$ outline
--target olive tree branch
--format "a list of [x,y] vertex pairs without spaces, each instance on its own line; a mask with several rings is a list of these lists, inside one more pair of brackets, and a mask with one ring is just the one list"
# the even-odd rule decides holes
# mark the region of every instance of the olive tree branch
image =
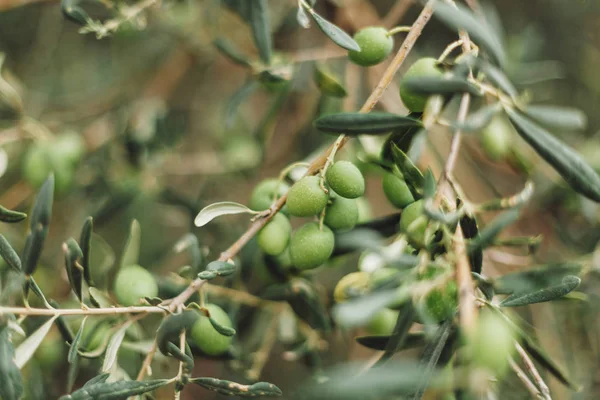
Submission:
[[527,375],[516,363],[510,356],[508,359],[511,368],[516,375],[522,382],[529,392],[531,394],[532,398],[537,399],[542,398],[542,395],[538,388],[531,381]]
[[549,388],[542,377],[532,361],[527,354],[523,348],[519,343],[516,343],[515,346],[527,370],[531,375],[534,379],[541,392],[543,400],[552,400]]
[[49,308],[12,307],[8,307],[0,306],[0,315],[7,314],[13,314],[25,316],[56,316],[97,315],[137,314],[160,313],[165,313],[168,311],[164,308],[155,306],[136,306],[120,307],[98,308],[59,309]]

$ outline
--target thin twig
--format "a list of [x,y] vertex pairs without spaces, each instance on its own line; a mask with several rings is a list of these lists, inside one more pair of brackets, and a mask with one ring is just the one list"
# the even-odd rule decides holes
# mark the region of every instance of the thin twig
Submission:
[[146,375],[146,374],[151,375],[151,364],[153,360],[155,353],[156,353],[158,344],[156,340],[154,340],[152,345],[144,360],[140,370],[136,378],[137,381],[142,381]]
[[542,398],[542,395],[538,388],[531,381],[525,372],[517,365],[513,359],[509,357],[508,359],[510,366],[513,371],[522,382],[534,399],[538,399]]
[[9,314],[43,316],[64,316],[87,315],[104,315],[127,314],[154,313],[164,313],[168,312],[164,308],[152,306],[141,306],[137,307],[133,306],[123,307],[76,309],[64,309],[42,308],[16,307],[0,307],[0,315]]
[[280,313],[281,312],[274,312],[270,324],[265,333],[259,349],[255,352],[251,368],[248,370],[247,375],[248,379],[253,380],[258,380],[267,361],[277,338],[277,331]]
[[527,370],[531,375],[534,379],[541,391],[543,399],[548,400],[552,400],[549,388],[541,376],[539,372],[525,351],[519,343],[516,343],[515,346]]

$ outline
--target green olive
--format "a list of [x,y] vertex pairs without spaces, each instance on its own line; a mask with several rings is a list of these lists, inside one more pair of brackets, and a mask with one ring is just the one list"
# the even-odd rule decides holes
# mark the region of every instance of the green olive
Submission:
[[373,317],[368,323],[366,327],[369,334],[376,335],[390,335],[395,327],[399,312],[386,308],[377,312]]
[[[450,280],[442,287],[438,287],[434,288],[427,293],[424,298],[423,301],[424,308],[422,309],[425,319],[433,320],[435,322],[440,322],[452,318],[455,314],[458,303],[458,291],[456,283],[454,280]],[[421,280],[432,280],[444,272],[439,268],[429,267],[421,276]]]
[[350,60],[356,64],[367,67],[375,65],[380,63],[386,59],[392,51],[394,44],[394,40],[392,36],[388,35],[388,31],[382,27],[367,27],[359,31],[354,35],[354,39],[361,49],[360,51],[349,51],[348,55]]
[[[84,327],[81,340],[82,342],[82,346],[88,351],[92,351],[96,350],[106,342],[106,338],[110,333],[111,328],[110,324],[103,321],[94,322],[88,319]],[[79,329],[79,325],[77,325],[75,329]]]
[[[204,316],[200,316],[191,329],[191,338],[198,348],[208,355],[217,356],[227,352],[232,342],[232,337],[223,335],[214,328],[208,317]],[[209,312],[211,316],[216,322],[225,327],[232,328],[233,324],[227,313],[221,308],[214,304],[208,304],[204,306]]]
[[274,256],[281,255],[287,247],[289,242],[292,229],[290,222],[286,216],[280,213],[279,213],[274,216],[272,220],[268,222],[266,226],[262,228],[257,237],[258,243],[261,249],[267,254]]
[[327,261],[333,252],[334,248],[334,235],[330,228],[324,226],[320,230],[318,222],[312,222],[304,225],[297,229],[293,235],[290,244],[290,255],[294,266],[299,269],[310,269],[318,267]]
[[416,248],[423,248],[426,246],[425,239],[425,235],[428,221],[424,213],[424,205],[423,200],[419,200],[410,204],[403,209],[400,222],[400,230],[405,233],[410,244]]
[[508,121],[501,117],[495,117],[482,131],[480,137],[480,141],[482,149],[491,160],[496,161],[500,161],[506,158],[510,153],[513,142],[512,127]]
[[55,191],[58,193],[65,193],[70,187],[73,181],[74,175],[74,167],[68,159],[62,158],[50,149],[51,143],[34,143],[28,150],[24,157],[22,168],[23,175],[25,179],[34,189],[39,189],[50,173],[54,173],[55,181]]
[[352,163],[348,161],[338,161],[328,168],[326,174],[326,179],[329,186],[339,195],[345,198],[352,199],[357,198],[363,195],[365,191],[365,181],[363,176],[359,169]]
[[274,201],[276,195],[278,197],[285,194],[289,188],[287,184],[276,179],[266,179],[261,182],[254,188],[249,201],[249,206],[252,210],[261,211],[268,209]]
[[316,176],[308,176],[302,178],[292,186],[289,192],[287,200],[287,207],[290,214],[299,217],[308,217],[318,214],[327,206],[328,196],[323,190],[320,185],[320,177]]
[[385,173],[382,181],[384,193],[389,201],[397,208],[404,208],[415,201],[411,191],[405,181],[391,173]]
[[128,306],[140,305],[140,301],[145,297],[156,297],[158,294],[158,286],[156,281],[152,274],[144,268],[138,265],[133,265],[124,267],[119,271],[115,279],[114,290],[116,297],[120,304]]
[[515,352],[515,336],[512,329],[502,317],[490,312],[482,312],[478,320],[477,329],[471,336],[469,343],[469,347],[473,362],[480,367],[484,368],[495,374],[500,375],[504,373],[508,365],[508,357]]
[[348,230],[353,228],[358,221],[359,213],[357,202],[355,199],[348,199],[340,196],[334,195],[331,200],[331,203],[326,207],[324,222],[328,227],[334,230]]
[[76,165],[81,159],[85,151],[85,144],[83,139],[78,133],[66,133],[56,137],[51,146],[51,151],[54,157],[60,158],[74,165]]
[[334,300],[339,303],[346,301],[350,298],[359,295],[366,293],[368,290],[370,282],[370,278],[368,273],[359,271],[348,274],[341,278],[334,288]]
[[421,58],[412,65],[404,75],[400,83],[400,96],[405,106],[412,112],[423,112],[425,108],[428,98],[428,96],[408,90],[403,83],[406,79],[410,79],[428,77],[441,77],[443,73],[442,69],[438,67],[437,59],[431,58]]

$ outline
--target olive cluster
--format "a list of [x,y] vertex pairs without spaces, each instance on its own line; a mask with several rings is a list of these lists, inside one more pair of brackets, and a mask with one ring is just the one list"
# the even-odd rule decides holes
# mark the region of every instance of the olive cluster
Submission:
[[22,168],[22,173],[25,179],[30,185],[36,189],[40,188],[50,172],[54,173],[55,181],[55,188],[58,193],[65,193],[69,188],[73,182],[76,169],[84,154],[85,150],[84,142],[80,135],[73,133],[66,133],[49,139],[45,139],[37,141],[29,147],[23,161]]
[[[359,206],[356,200],[365,193],[365,183],[363,175],[355,165],[348,161],[338,161],[329,167],[324,176],[306,176],[297,181],[289,190],[286,206],[259,232],[257,237],[258,243],[263,252],[269,255],[289,259],[292,265],[299,270],[313,269],[325,263],[334,251],[334,231],[348,230],[354,227],[359,217]],[[288,189],[287,184],[270,178],[257,185],[250,198],[250,207],[256,210],[266,210],[276,198]],[[304,224],[293,232],[291,223],[287,215],[304,218],[322,216],[322,221],[312,221]]]

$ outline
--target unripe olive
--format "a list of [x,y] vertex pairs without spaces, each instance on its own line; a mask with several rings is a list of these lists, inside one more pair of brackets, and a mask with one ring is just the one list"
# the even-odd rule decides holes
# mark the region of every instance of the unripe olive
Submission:
[[367,67],[375,65],[380,63],[388,57],[392,50],[394,45],[394,39],[390,34],[388,37],[388,31],[382,27],[367,27],[359,31],[354,35],[354,39],[361,49],[360,51],[349,51],[348,55],[350,60],[358,65]]
[[416,248],[421,248],[425,247],[425,235],[428,222],[424,212],[424,205],[423,200],[419,200],[410,204],[403,209],[400,221],[400,230],[405,233],[410,244]]
[[152,274],[144,268],[138,265],[134,265],[124,267],[119,271],[115,279],[114,290],[116,297],[120,304],[127,306],[139,305],[141,300],[145,297],[156,297],[158,294],[158,285]]
[[351,296],[364,294],[368,291],[369,285],[369,274],[361,271],[356,271],[348,274],[341,278],[334,288],[334,300],[339,303],[343,302],[349,299]]
[[[218,332],[213,326],[208,317],[201,315],[194,324],[191,330],[191,338],[198,348],[208,355],[217,356],[226,352],[230,347],[232,340],[232,336],[225,336]],[[215,304],[208,304],[204,306],[210,312],[210,317],[223,326],[229,328],[233,327],[232,321],[224,310]]]
[[282,253],[286,249],[289,242],[292,229],[290,222],[286,216],[280,213],[277,213],[272,220],[267,223],[266,226],[261,229],[257,236],[258,243],[261,249],[267,254],[276,256]]
[[357,198],[363,195],[365,191],[365,181],[363,176],[359,169],[352,163],[348,161],[338,161],[328,168],[326,174],[327,183],[337,194],[345,198],[352,199]]
[[404,75],[400,83],[400,96],[405,106],[412,112],[423,112],[429,97],[420,93],[416,93],[407,88],[403,83],[408,79],[428,77],[441,77],[443,73],[442,69],[437,66],[437,60],[433,58],[421,58],[412,65]]
[[508,365],[508,357],[514,353],[515,349],[515,339],[514,332],[502,317],[490,312],[482,312],[478,320],[477,329],[471,336],[469,345],[473,362],[478,366],[484,368],[497,375],[501,375],[505,372]]
[[297,229],[293,235],[290,244],[290,255],[294,266],[299,269],[310,269],[315,268],[326,262],[333,252],[334,246],[334,235],[330,228],[323,226],[321,230],[318,222],[312,222],[304,225]]
[[55,191],[58,193],[63,193],[71,186],[74,176],[74,167],[68,159],[63,159],[58,155],[53,153],[51,147],[52,143],[34,143],[28,150],[24,157],[22,168],[23,175],[25,179],[35,189],[39,189],[50,173],[54,173],[55,183]]
[[290,214],[299,217],[307,217],[315,215],[321,212],[327,204],[328,196],[323,190],[320,185],[320,177],[316,176],[307,176],[302,178],[292,186],[289,192],[287,200],[287,207]]
[[249,206],[252,210],[261,211],[268,209],[274,201],[276,193],[278,197],[284,195],[287,191],[289,187],[287,184],[276,179],[266,179],[261,182],[254,188],[249,201]]
[[60,158],[74,165],[80,161],[85,151],[85,144],[83,138],[77,133],[69,132],[71,133],[65,133],[56,137],[51,147],[51,151],[54,157]]
[[411,191],[405,181],[391,173],[385,173],[382,183],[384,193],[389,201],[396,207],[403,208],[415,201]]
[[366,328],[369,334],[376,335],[390,335],[394,328],[397,321],[398,316],[399,312],[386,308],[377,312],[369,322]]
[[[428,292],[423,300],[424,309],[422,310],[426,318],[436,322],[440,322],[452,318],[455,314],[458,303],[458,291],[456,283],[454,280],[450,280],[442,287],[436,287]],[[428,267],[421,277],[424,280],[432,280],[444,271],[441,268]]]
[[512,126],[501,117],[495,117],[482,131],[480,137],[480,141],[482,149],[491,160],[495,161],[499,161],[505,158],[510,153],[513,140],[512,139]]
[[325,214],[324,223],[330,228],[334,230],[348,230],[353,228],[357,224],[359,213],[357,203],[355,199],[348,199],[336,195],[332,196],[331,203],[327,207]]

